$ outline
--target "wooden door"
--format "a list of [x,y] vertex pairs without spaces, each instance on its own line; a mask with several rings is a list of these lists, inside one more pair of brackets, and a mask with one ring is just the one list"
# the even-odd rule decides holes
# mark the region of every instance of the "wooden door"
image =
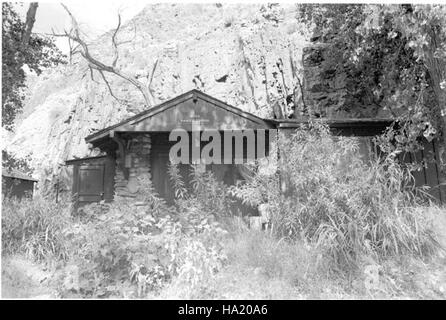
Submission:
[[108,156],[100,156],[98,157],[92,157],[68,160],[65,164],[69,165],[73,165],[73,183],[72,190],[74,205],[76,210],[84,205],[95,202],[99,202],[103,200],[107,202],[113,201],[114,195],[115,158]]
[[174,196],[168,173],[169,154],[166,152],[157,152],[152,155],[152,161],[151,165],[152,171],[152,178],[153,186],[155,190],[161,197],[165,199],[168,204],[173,204],[174,200]]
[[85,203],[98,202],[104,199],[104,176],[105,168],[104,164],[96,164],[92,165],[80,165],[79,167],[77,195],[78,197],[78,202],[80,206]]

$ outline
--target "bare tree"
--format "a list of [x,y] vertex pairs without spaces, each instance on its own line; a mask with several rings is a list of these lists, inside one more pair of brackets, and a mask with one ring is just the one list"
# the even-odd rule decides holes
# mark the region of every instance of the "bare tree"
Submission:
[[301,110],[302,114],[307,114],[311,120],[313,113],[311,109],[310,111],[310,106],[307,105],[305,100],[304,89],[302,81],[298,74],[295,62],[293,61],[293,57],[292,52],[290,47],[289,53],[289,57],[292,75],[293,79],[295,79],[295,85],[293,89],[293,100],[295,116],[296,117],[298,116],[297,112],[299,111],[299,101],[302,106]]
[[[70,45],[70,57],[73,55],[78,53],[87,61],[91,76],[93,80],[93,70],[96,70],[100,74],[110,93],[118,102],[122,103],[124,100],[120,99],[114,94],[109,82],[104,73],[110,73],[119,77],[125,80],[137,88],[142,95],[147,106],[150,107],[154,105],[154,99],[150,89],[150,86],[153,79],[153,75],[158,61],[155,62],[149,82],[147,86],[143,82],[138,81],[136,77],[125,73],[117,68],[117,64],[119,57],[119,52],[118,47],[126,42],[118,42],[117,37],[119,31],[121,27],[121,15],[118,13],[118,24],[112,35],[111,39],[113,51],[113,59],[111,64],[107,64],[92,56],[89,46],[83,38],[77,21],[69,9],[63,4],[61,4],[70,17],[72,25],[69,31],[64,30],[64,34],[57,34],[53,31],[53,36],[63,36],[68,38]],[[74,42],[77,45],[73,45]]]

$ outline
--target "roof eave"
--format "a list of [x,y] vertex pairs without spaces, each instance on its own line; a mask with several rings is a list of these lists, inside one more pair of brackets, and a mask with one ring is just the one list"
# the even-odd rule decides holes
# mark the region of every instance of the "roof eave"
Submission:
[[[313,121],[322,123],[326,123],[329,127],[334,128],[339,128],[378,127],[386,127],[392,124],[396,120],[392,119],[358,118],[353,118],[349,119],[314,119]],[[287,119],[285,120],[272,120],[278,128],[296,128],[301,125],[309,123],[309,119]]]
[[27,181],[38,182],[38,180],[34,178],[30,177],[20,176],[12,174],[2,173],[2,177],[6,177],[11,178],[23,180]]

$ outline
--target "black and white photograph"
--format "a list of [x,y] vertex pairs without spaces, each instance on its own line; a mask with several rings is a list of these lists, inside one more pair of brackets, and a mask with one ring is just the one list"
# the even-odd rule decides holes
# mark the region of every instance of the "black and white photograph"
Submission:
[[[170,311],[186,319],[192,317],[224,319],[238,314],[268,319],[275,314],[273,300],[446,300],[446,4],[441,2],[298,2],[226,1],[177,2],[138,0],[64,0],[54,2],[2,2],[1,255],[1,299],[11,300],[173,300],[182,302]],[[203,301],[239,301],[235,304],[199,305]]]

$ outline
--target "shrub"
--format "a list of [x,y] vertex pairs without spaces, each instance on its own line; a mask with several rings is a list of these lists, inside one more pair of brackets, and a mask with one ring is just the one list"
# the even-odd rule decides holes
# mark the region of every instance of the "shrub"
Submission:
[[217,181],[211,171],[201,171],[198,166],[192,166],[191,176],[192,190],[188,191],[176,165],[170,163],[169,174],[175,189],[177,214],[181,223],[182,232],[173,237],[174,243],[171,247],[171,254],[175,257],[177,282],[187,283],[191,288],[195,288],[218,271],[223,265],[226,259],[223,249],[223,240],[227,233],[218,220],[229,214],[232,201],[229,197],[227,188],[223,182]]
[[130,201],[120,199],[108,204],[102,203],[85,206],[81,211],[81,219],[65,230],[64,234],[70,241],[70,264],[79,266],[79,288],[74,288],[84,296],[99,297],[114,295],[123,295],[119,287],[131,286],[134,282],[138,288],[138,294],[144,294],[147,289],[156,290],[167,277],[166,269],[167,263],[160,254],[159,245],[150,239],[152,235],[161,232],[157,226],[161,218],[169,215],[172,211],[163,200],[157,197],[150,182],[146,178],[141,178],[138,199],[145,205],[136,205],[134,200]]
[[161,235],[160,240],[167,244],[168,251],[170,258],[170,263],[169,270],[177,284],[182,284],[191,290],[199,288],[202,283],[210,278],[222,268],[226,259],[226,255],[224,253],[221,239],[226,233],[217,222],[211,222],[204,217],[200,224],[187,228],[187,234],[183,232],[179,232],[175,234],[169,233],[169,229]]
[[212,215],[216,217],[222,217],[230,215],[231,210],[231,206],[234,201],[228,192],[228,188],[223,182],[216,179],[212,171],[204,171],[197,165],[192,165],[190,174],[191,178],[191,191],[185,187],[184,177],[181,176],[177,165],[170,163],[168,172],[174,188],[177,208],[181,212],[188,215],[187,219],[195,219],[191,215],[194,210],[187,210],[190,208],[195,208],[195,211],[203,214]]
[[[299,238],[315,244],[332,263],[333,270],[349,269],[358,265],[364,256],[370,256],[376,259],[403,254],[409,254],[422,257],[428,256],[435,251],[437,244],[429,224],[429,220],[422,217],[415,209],[419,204],[409,185],[410,175],[408,171],[403,170],[391,156],[365,163],[358,154],[358,144],[354,139],[331,136],[326,125],[312,124],[308,130],[298,130],[290,137],[280,137],[279,144],[281,155],[280,170],[270,176],[254,170],[253,177],[245,184],[232,188],[232,193],[247,203],[255,205],[267,203],[271,211],[273,231],[279,237]],[[285,192],[279,192],[279,185],[286,186]]]
[[44,261],[48,261],[53,259],[64,260],[67,258],[67,244],[61,232],[68,225],[69,219],[69,207],[64,204],[58,204],[36,196],[35,200],[27,199],[20,200],[5,198],[2,203],[2,250],[3,254],[7,254],[24,253],[33,260]]
[[[204,215],[191,203],[187,211],[179,212],[173,207],[169,207],[154,191],[150,181],[140,178],[140,186],[137,197],[145,205],[135,205],[135,201],[117,200],[110,204],[94,204],[84,207],[81,221],[67,229],[65,234],[70,240],[71,264],[79,267],[79,286],[70,287],[85,297],[104,297],[112,295],[124,296],[122,289],[136,285],[136,297],[143,297],[150,292],[156,292],[173,279],[184,281],[193,286],[199,283],[202,278],[216,271],[224,258],[220,253],[221,249],[217,246],[219,235],[223,231],[211,217]],[[194,214],[195,219],[187,219]]]

